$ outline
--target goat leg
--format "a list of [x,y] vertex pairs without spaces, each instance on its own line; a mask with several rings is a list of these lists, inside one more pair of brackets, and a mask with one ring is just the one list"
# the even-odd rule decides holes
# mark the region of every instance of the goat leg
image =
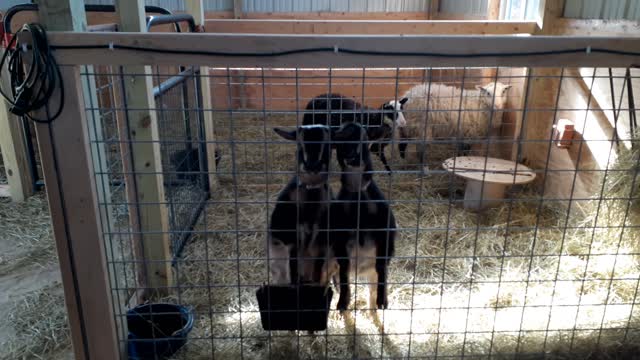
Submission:
[[349,281],[349,270],[350,262],[345,248],[344,251],[336,252],[337,260],[339,267],[339,283],[340,293],[339,300],[336,308],[342,312],[346,311],[350,302],[350,289],[348,281]]

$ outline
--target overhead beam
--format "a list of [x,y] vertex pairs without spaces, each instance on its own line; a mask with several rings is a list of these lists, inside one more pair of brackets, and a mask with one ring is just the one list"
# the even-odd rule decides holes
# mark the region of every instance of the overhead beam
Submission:
[[[136,253],[144,275],[139,277],[146,279],[147,283],[138,286],[150,289],[149,296],[166,293],[173,283],[172,261],[168,221],[168,213],[166,203],[158,124],[155,101],[153,93],[152,68],[143,64],[123,67],[124,99],[127,107],[124,118],[117,118],[127,122],[125,127],[129,129],[128,137],[120,141],[131,141],[130,149],[133,162],[130,166],[134,173],[135,184],[127,184],[127,186],[135,186],[137,198],[128,200],[138,208],[141,244],[134,244],[134,249],[141,249],[142,254]],[[146,24],[143,0],[116,0],[116,7],[119,20],[119,27],[122,31],[131,32],[137,36],[145,36]],[[173,64],[188,63],[174,59]]]
[[[79,66],[61,68],[62,82],[65,88],[64,102],[60,116],[51,124],[36,123],[36,130],[49,202],[49,206],[60,266],[75,357],[79,359],[118,358],[120,354],[116,333],[117,329],[112,303],[109,274],[104,249],[103,236],[98,208],[99,197],[96,193],[96,177],[90,176],[98,165],[94,164],[91,133],[86,116],[84,98],[89,95],[82,86]],[[49,31],[63,30],[86,31],[86,20],[83,0],[56,1],[52,0],[39,0],[39,18]],[[56,109],[62,96],[60,88],[55,90],[49,106]],[[46,113],[41,111],[38,117],[45,117]]]
[[476,21],[452,21],[404,20],[322,20],[246,19],[237,20],[229,19],[208,19],[206,23],[206,31],[212,33],[276,34],[330,34],[341,35],[352,34],[383,35],[395,34],[416,35],[436,34],[451,35],[489,35],[512,34],[533,34],[537,28],[537,24],[532,21],[488,21],[484,20]]
[[556,35],[601,36],[633,36],[640,37],[640,22],[629,20],[609,20],[587,19],[579,19],[559,18],[554,21],[554,26],[552,33]]
[[[581,51],[573,53],[531,55],[532,52],[546,52],[573,49],[604,49],[622,51],[640,52],[640,38],[627,38],[535,36],[525,37],[503,36],[366,36],[278,35],[197,34],[127,33],[89,33],[67,34],[50,34],[49,39],[53,46],[88,45],[105,47],[100,49],[65,50],[56,49],[57,58],[61,64],[82,64],[89,63],[135,65],[154,63],[159,65],[183,63],[224,67],[232,66],[241,67],[329,67],[408,67],[469,66],[560,67],[564,66],[579,67],[627,67],[639,61],[638,57],[617,54]],[[244,53],[248,52],[264,53],[315,48],[328,49],[323,52],[310,52],[280,56],[234,56],[187,54],[174,54],[120,49],[108,50],[110,42],[116,45],[135,46],[157,50],[216,51],[230,53]],[[461,57],[425,56],[421,55],[399,56],[393,52],[410,52],[423,51],[436,54],[453,54]],[[344,53],[340,49],[380,51],[378,55]],[[467,58],[462,55],[492,53],[488,56]],[[522,53],[522,56],[504,56],[503,53]]]
[[[207,154],[207,164],[210,192],[215,191],[217,183],[216,172],[216,164],[215,157],[216,149],[214,120],[213,116],[212,107],[211,89],[208,66],[200,66],[200,77],[197,79],[200,85],[199,89],[201,96],[202,102],[200,111],[204,119],[205,135]],[[203,0],[187,0],[185,4],[187,13],[191,14],[194,18],[196,26],[205,26],[205,20]]]

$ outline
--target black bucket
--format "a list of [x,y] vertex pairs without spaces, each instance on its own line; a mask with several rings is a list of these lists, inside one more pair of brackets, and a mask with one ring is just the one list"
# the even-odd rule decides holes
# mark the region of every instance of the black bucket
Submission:
[[188,334],[192,329],[194,318],[192,313],[188,308],[178,305],[162,304],[145,304],[137,306],[127,312],[128,338],[128,349],[129,359],[136,360],[151,360],[167,358],[177,352],[186,342]]
[[264,286],[258,289],[256,295],[258,300],[262,325],[265,330],[296,330],[319,331],[326,330],[330,304],[333,294],[332,289],[325,286],[302,285],[298,287],[289,285],[281,286]]

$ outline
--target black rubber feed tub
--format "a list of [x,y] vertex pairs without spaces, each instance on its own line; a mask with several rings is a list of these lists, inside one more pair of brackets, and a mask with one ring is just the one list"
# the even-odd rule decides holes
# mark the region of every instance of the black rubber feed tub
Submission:
[[194,320],[193,313],[187,307],[171,304],[158,303],[140,305],[127,312],[128,338],[128,347],[129,359],[136,360],[147,360],[164,359],[174,354],[186,343],[188,334],[192,330]]
[[296,330],[319,331],[326,330],[330,304],[333,294],[331,289],[324,286],[313,286],[309,285],[295,286],[287,285],[283,286],[265,285],[258,289],[256,293],[260,310],[262,327],[266,330]]

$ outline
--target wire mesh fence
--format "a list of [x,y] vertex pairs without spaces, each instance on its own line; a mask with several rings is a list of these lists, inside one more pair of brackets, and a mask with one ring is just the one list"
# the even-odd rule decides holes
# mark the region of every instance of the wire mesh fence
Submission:
[[[117,114],[135,111],[156,112],[162,166],[159,172],[131,173],[129,150],[136,140],[117,128],[130,125],[126,116],[101,119],[105,140],[97,145],[109,146],[110,199],[105,194],[99,210],[122,215],[104,229],[114,304],[128,309],[131,296],[149,286],[137,275],[146,262],[135,250],[139,236],[149,231],[136,226],[130,209],[139,205],[170,208],[168,236],[175,240],[187,234],[191,237],[180,256],[172,260],[173,281],[155,301],[184,305],[194,312],[194,324],[186,345],[173,358],[465,358],[543,356],[563,358],[602,354],[633,356],[638,337],[639,234],[638,149],[633,92],[638,82],[635,69],[576,69],[470,68],[374,68],[358,69],[210,68],[211,108],[204,108],[198,98],[201,75],[191,71],[184,81],[156,99],[155,109],[132,109],[119,100],[86,110]],[[329,307],[326,330],[313,333],[263,330],[264,316],[277,316],[277,310],[262,312],[255,292],[264,285],[278,285],[275,276],[283,268],[294,299],[269,298],[269,303],[295,302],[296,326],[302,330],[309,319],[300,290],[311,284],[335,288],[333,298],[312,299]],[[328,115],[345,122],[356,119],[373,129],[387,126],[390,131],[377,138],[357,137],[358,166],[336,160],[348,153],[342,127],[305,126],[305,115]],[[127,195],[127,178],[161,175],[167,188],[165,201],[141,203],[134,194]],[[347,277],[353,300],[338,311],[345,281],[338,278],[341,257],[335,252],[341,243],[348,244],[350,265],[356,271]],[[285,222],[294,235],[293,252],[276,255],[271,251],[283,235],[274,223]],[[395,233],[394,251],[379,255],[365,255],[381,246],[372,244],[375,232]],[[325,204],[328,221],[299,225],[305,208],[319,209]],[[332,153],[323,176],[308,176],[321,148]],[[335,206],[356,177],[356,198],[341,203],[356,203],[358,211]],[[370,222],[385,203],[392,211],[395,224]],[[192,228],[175,225],[173,217],[199,209]],[[307,107],[316,98],[340,98],[336,106]],[[273,129],[298,130],[296,142],[281,138]],[[293,203],[294,216],[273,215],[279,205]],[[382,143],[390,171],[386,171],[379,154],[368,149]],[[205,135],[203,114],[212,114],[213,134]],[[377,260],[386,260],[386,278],[363,276],[382,272]],[[112,69],[96,69],[94,76],[121,76]],[[209,176],[215,178],[209,200],[203,201]],[[370,199],[369,187],[379,187],[382,198]],[[331,222],[358,218],[344,229]],[[160,82],[171,75],[157,69],[154,79]],[[312,129],[326,131],[327,137],[311,138]],[[319,198],[304,197],[319,189],[328,191]],[[125,98],[122,88],[113,88],[114,98]],[[190,196],[172,184],[186,184],[191,191]],[[387,303],[376,302],[386,287]],[[117,307],[116,317],[126,320],[126,313]],[[377,294],[371,295],[367,284],[377,287]],[[118,340],[128,341],[123,327]],[[215,146],[215,154],[208,153],[206,144]],[[331,217],[333,211],[341,211],[342,218]],[[145,74],[125,74],[135,78]]]

